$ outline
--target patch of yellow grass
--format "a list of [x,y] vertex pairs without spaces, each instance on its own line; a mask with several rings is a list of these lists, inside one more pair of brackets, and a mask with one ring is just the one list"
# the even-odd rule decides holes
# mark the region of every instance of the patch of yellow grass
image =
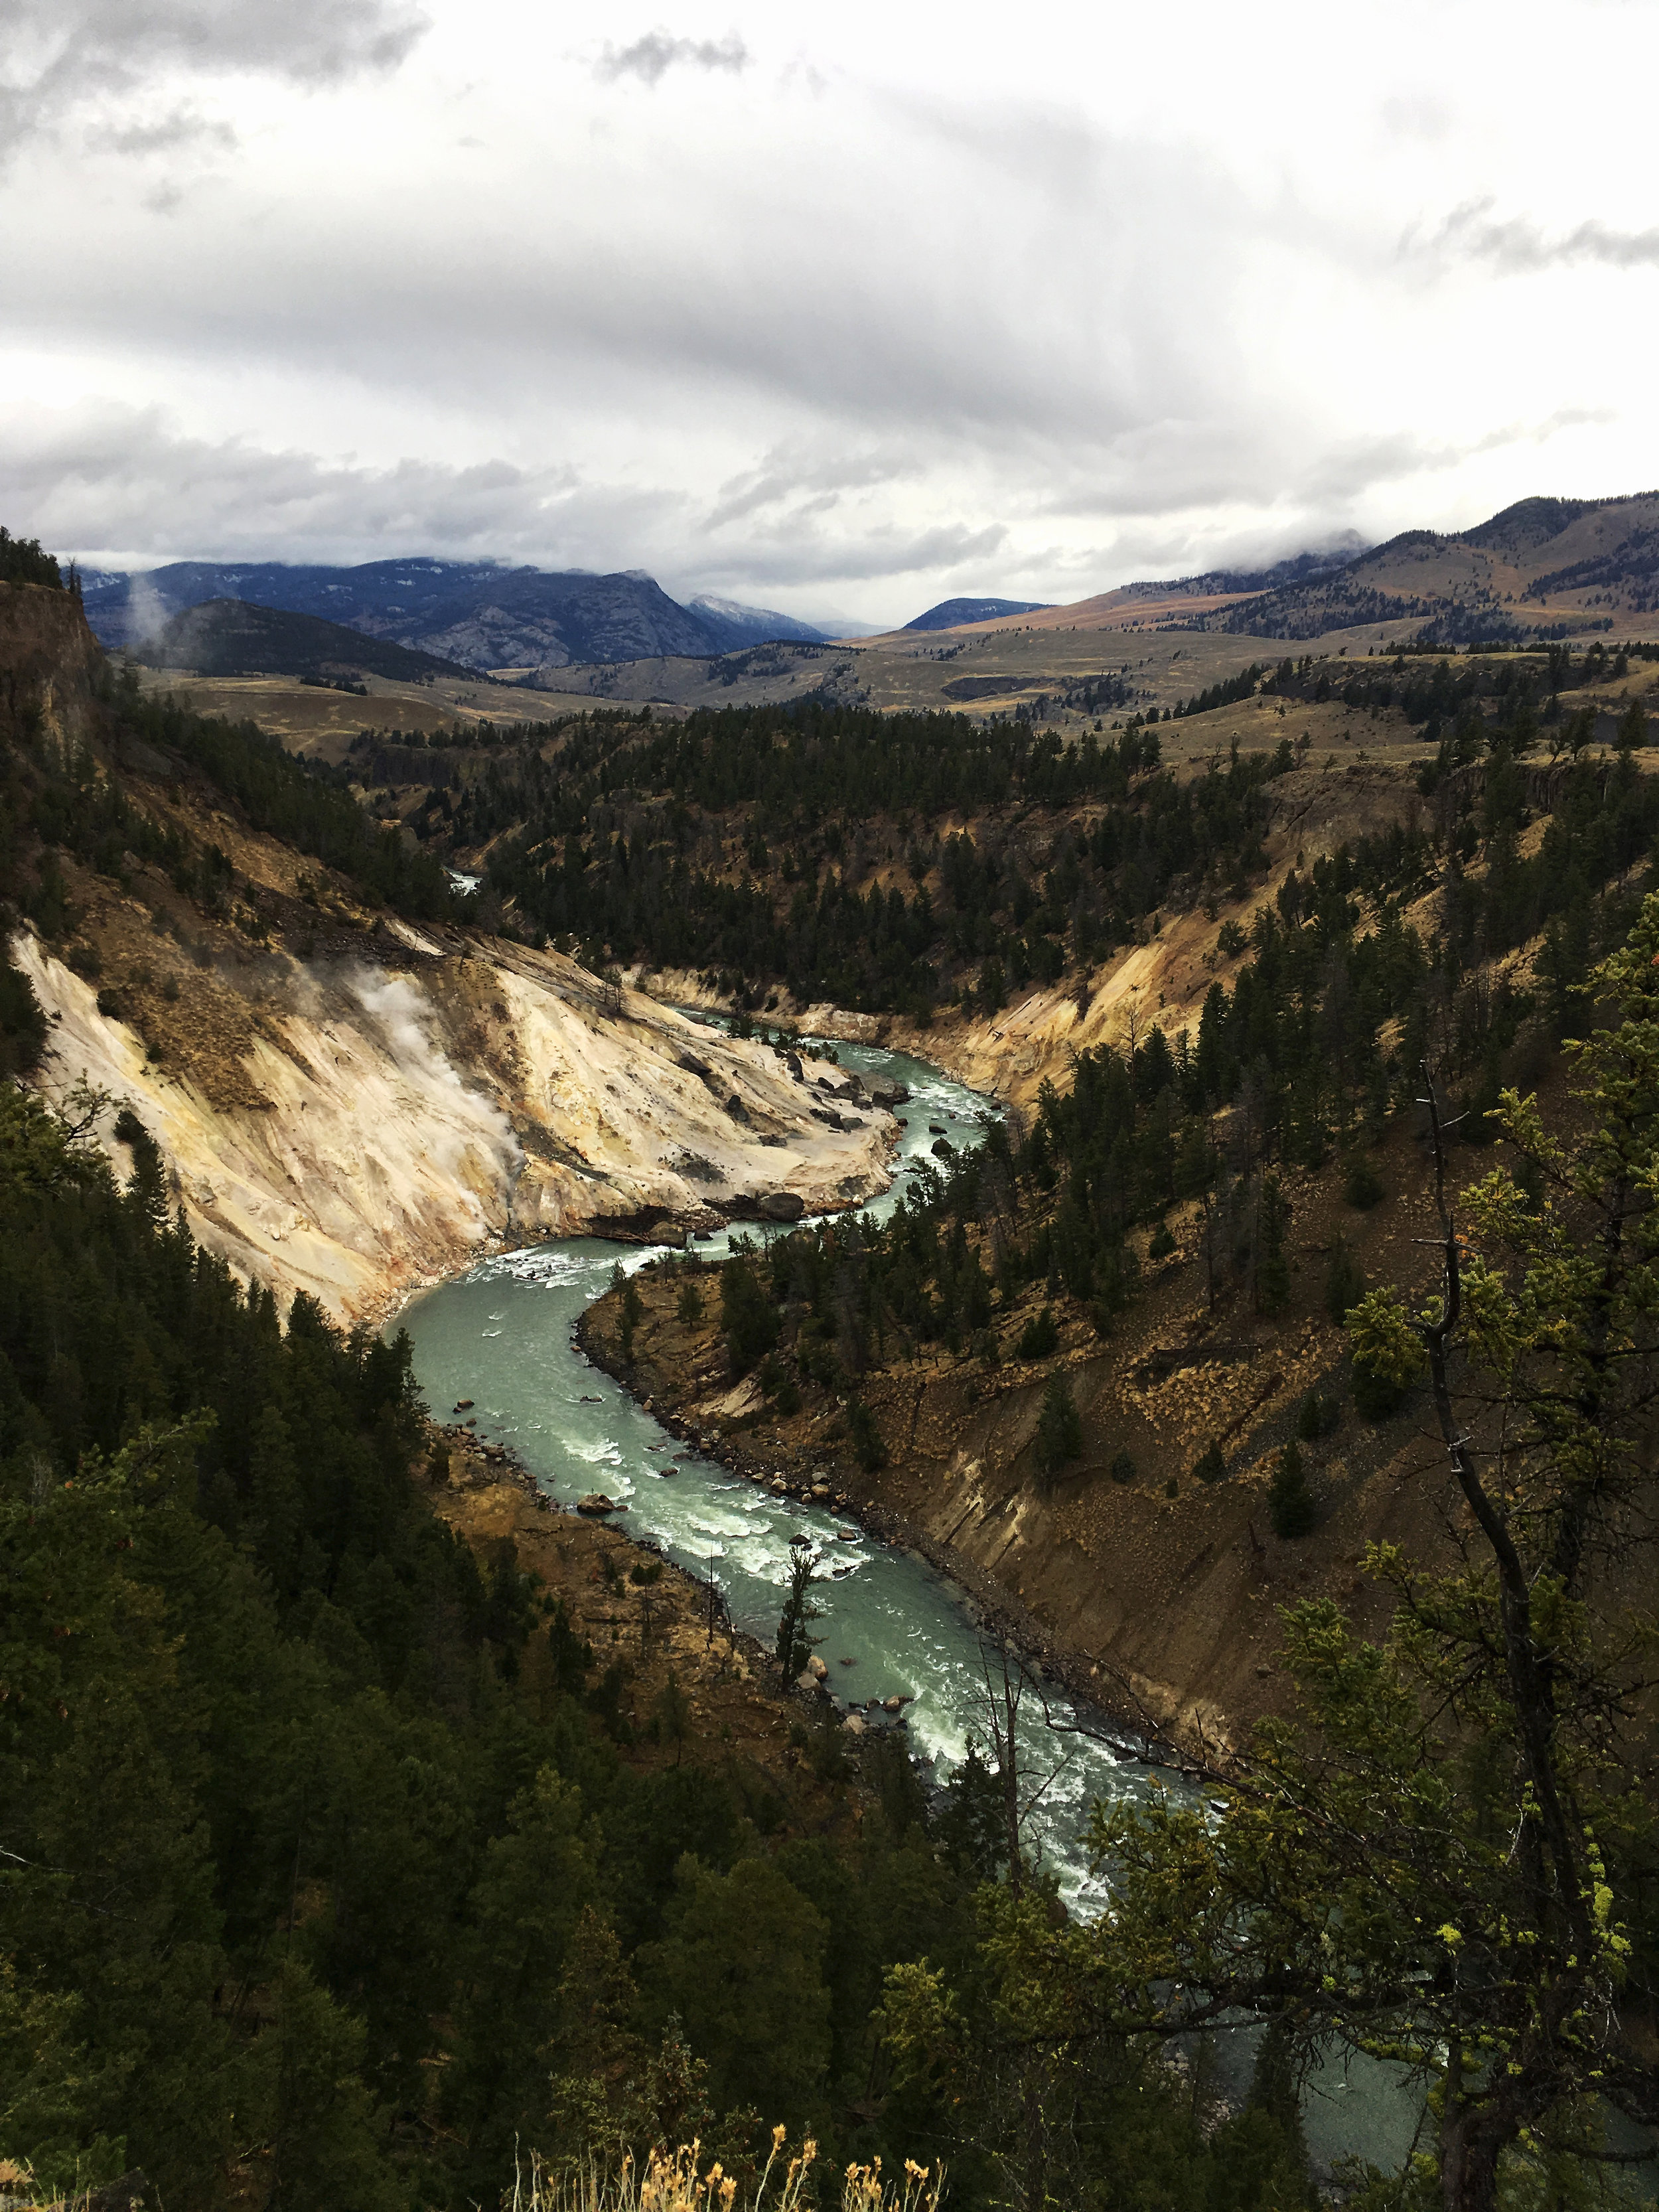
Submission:
[[[734,2212],[737,2185],[717,2161],[701,2172],[699,2142],[671,2152],[653,2149],[642,2170],[625,2157],[618,2172],[605,2174],[596,2166],[550,2172],[532,2152],[527,2171],[516,2160],[514,2188],[502,2198],[502,2212]],[[850,2164],[842,2177],[841,2212],[938,2212],[945,2175],[907,2160],[902,2180],[884,2179],[879,2157],[870,2165]],[[803,2212],[808,2179],[817,2156],[817,2144],[808,2137],[776,2178],[775,2196],[768,2197],[786,2151],[786,2129],[781,2125],[774,2130],[771,2150],[753,2197],[740,2212]]]

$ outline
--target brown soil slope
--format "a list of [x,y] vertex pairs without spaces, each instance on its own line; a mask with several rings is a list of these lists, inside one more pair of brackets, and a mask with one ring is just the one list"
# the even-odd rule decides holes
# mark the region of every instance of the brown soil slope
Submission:
[[[1340,1593],[1373,1628],[1383,1614],[1357,1568],[1365,1542],[1388,1538],[1424,1553],[1439,1547],[1453,1504],[1440,1453],[1415,1402],[1382,1425],[1362,1420],[1352,1407],[1346,1339],[1324,1310],[1332,1251],[1340,1237],[1371,1279],[1416,1279],[1426,1212],[1421,1161],[1411,1133],[1398,1128],[1377,1157],[1386,1195],[1365,1213],[1344,1204],[1336,1175],[1288,1175],[1292,1294],[1287,1310],[1268,1321],[1233,1290],[1210,1308],[1194,1214],[1171,1216],[1178,1249],[1164,1261],[1146,1261],[1146,1289],[1105,1341],[1080,1319],[1066,1323],[1054,1358],[1022,1362],[1014,1347],[1043,1298],[1035,1288],[996,1315],[997,1364],[935,1349],[877,1368],[860,1385],[890,1457],[878,1474],[860,1471],[839,1401],[805,1383],[802,1411],[780,1419],[752,1376],[734,1386],[718,1324],[718,1279],[705,1278],[703,1321],[690,1327],[677,1318],[679,1274],[635,1276],[645,1305],[631,1366],[620,1359],[617,1292],[594,1309],[583,1341],[610,1366],[743,1473],[801,1492],[826,1484],[883,1530],[920,1545],[1010,1622],[1019,1638],[1073,1661],[1074,1679],[1129,1716],[1140,1712],[1188,1741],[1234,1740],[1256,1714],[1284,1706],[1288,1686],[1275,1670],[1279,1606],[1311,1593]],[[1310,1389],[1343,1403],[1334,1431],[1301,1447],[1320,1505],[1317,1528],[1297,1543],[1273,1537],[1266,1505],[1272,1469]],[[1044,1389],[1054,1372],[1065,1374],[1084,1422],[1084,1455],[1051,1483],[1042,1478],[1033,1447]],[[1192,1471],[1210,1443],[1221,1448],[1226,1479],[1207,1486]]]

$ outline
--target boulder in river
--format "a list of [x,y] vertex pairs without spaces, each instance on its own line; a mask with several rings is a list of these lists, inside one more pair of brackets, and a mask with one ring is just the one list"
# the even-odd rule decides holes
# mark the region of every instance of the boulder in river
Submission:
[[817,1655],[812,1654],[807,1661],[807,1670],[812,1676],[815,1680],[821,1681],[827,1678],[828,1671],[827,1665]]
[[591,1516],[603,1516],[620,1510],[617,1503],[604,1493],[596,1492],[586,1494],[578,1501],[575,1509],[578,1513]]
[[805,1200],[796,1193],[781,1190],[763,1194],[756,1202],[757,1213],[762,1219],[782,1222],[794,1222],[802,1218],[805,1211]]

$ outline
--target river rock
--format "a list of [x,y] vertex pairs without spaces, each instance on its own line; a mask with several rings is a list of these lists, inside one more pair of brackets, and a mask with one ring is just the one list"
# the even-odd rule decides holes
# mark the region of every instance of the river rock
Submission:
[[781,1222],[794,1222],[802,1218],[805,1211],[805,1200],[796,1193],[781,1190],[764,1194],[757,1200],[757,1210],[760,1218]]
[[817,1682],[827,1679],[828,1672],[827,1664],[816,1654],[812,1654],[807,1661],[807,1671]]
[[575,1509],[578,1513],[591,1516],[603,1516],[620,1510],[617,1502],[605,1494],[595,1492],[586,1494],[578,1501]]
[[858,1735],[866,1732],[866,1723],[862,1715],[856,1712],[848,1714],[842,1724],[844,1732]]

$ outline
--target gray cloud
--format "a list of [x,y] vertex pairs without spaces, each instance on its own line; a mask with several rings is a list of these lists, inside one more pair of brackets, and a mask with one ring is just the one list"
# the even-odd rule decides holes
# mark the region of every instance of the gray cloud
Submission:
[[599,59],[593,65],[594,74],[604,82],[614,82],[629,76],[653,88],[671,69],[680,66],[739,74],[749,66],[752,58],[742,38],[733,31],[720,40],[679,39],[659,27],[619,48],[608,42]]
[[[1469,520],[1535,486],[1651,474],[1643,460],[1646,287],[1632,287],[1622,345],[1592,349],[1532,311],[1526,276],[1564,260],[1633,268],[1656,258],[1636,132],[1606,127],[1629,173],[1582,161],[1522,174],[1538,220],[1510,220],[1489,200],[1516,135],[1559,97],[1518,67],[1506,106],[1449,69],[1426,101],[1409,66],[1382,70],[1340,118],[1312,107],[1219,0],[1173,31],[1146,16],[1133,64],[1104,33],[1036,18],[1011,45],[985,0],[950,40],[866,0],[814,20],[812,66],[777,51],[775,23],[755,5],[640,33],[639,0],[599,0],[573,53],[562,22],[519,1],[421,0],[435,20],[429,53],[394,76],[422,27],[408,0],[0,0],[21,30],[0,59],[0,102],[51,128],[1,183],[7,309],[0,343],[0,517],[76,554],[358,558],[413,549],[653,572],[678,593],[705,587],[810,614],[846,595],[848,612],[970,587],[1051,599],[1359,530],[1374,539],[1416,521]],[[14,401],[87,392],[124,403],[16,418]],[[1435,217],[1398,253],[1399,210],[1429,195]],[[1158,93],[1158,53],[1188,70],[1180,102]],[[1639,101],[1633,65],[1607,98]]]
[[[403,61],[427,27],[427,18],[410,0],[9,0],[5,13],[9,66],[0,92],[0,152],[60,124],[86,105],[118,101],[169,70],[210,78],[248,71],[313,88],[393,69]],[[127,126],[133,143],[123,149],[118,123],[101,125],[101,143],[123,151],[148,152],[145,122]]]
[[1468,203],[1452,212],[1430,241],[1430,250],[1460,258],[1488,261],[1506,275],[1531,274],[1555,267],[1590,264],[1620,269],[1659,267],[1659,226],[1638,231],[1621,230],[1594,218],[1553,235],[1529,218],[1518,216],[1498,221],[1492,219],[1492,201],[1486,199]]
[[1006,525],[948,521],[914,529],[885,521],[843,533],[798,507],[762,528],[723,539],[708,515],[677,487],[590,483],[568,465],[530,470],[499,460],[459,468],[409,459],[380,470],[298,451],[272,452],[237,439],[214,443],[181,434],[160,410],[101,406],[16,416],[0,422],[0,476],[7,511],[68,556],[161,564],[171,559],[271,557],[349,562],[418,550],[507,557],[552,567],[604,569],[641,566],[684,591],[732,581],[746,586],[900,579],[990,559],[1008,540]]
[[[69,550],[126,553],[161,562],[194,552],[204,557],[245,558],[280,545],[299,558],[367,557],[376,546],[394,551],[437,545],[459,551],[543,551],[562,536],[560,509],[582,489],[573,470],[558,465],[532,471],[498,460],[461,468],[414,459],[376,469],[300,451],[270,451],[237,439],[212,442],[180,434],[161,410],[102,405],[9,416],[0,428],[0,476],[12,511],[33,514],[53,542]],[[594,536],[591,517],[578,519],[574,534],[586,540]],[[622,528],[628,525],[626,496],[618,501]]]
[[180,106],[161,117],[124,125],[109,124],[88,127],[84,142],[94,150],[106,150],[125,156],[139,156],[197,149],[230,151],[239,143],[235,131],[222,119],[205,117],[192,110]]

